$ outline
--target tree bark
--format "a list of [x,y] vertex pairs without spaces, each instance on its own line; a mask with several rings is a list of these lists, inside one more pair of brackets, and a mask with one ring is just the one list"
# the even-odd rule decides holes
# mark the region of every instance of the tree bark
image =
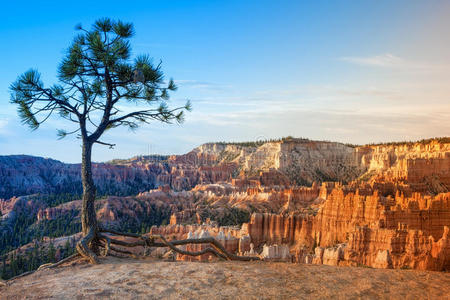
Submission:
[[82,229],[83,235],[87,235],[92,228],[96,233],[98,231],[98,227],[94,202],[96,194],[96,190],[93,179],[92,173],[92,169],[91,156],[93,143],[84,139],[82,147],[82,163],[81,170],[83,191],[81,220],[82,222]]

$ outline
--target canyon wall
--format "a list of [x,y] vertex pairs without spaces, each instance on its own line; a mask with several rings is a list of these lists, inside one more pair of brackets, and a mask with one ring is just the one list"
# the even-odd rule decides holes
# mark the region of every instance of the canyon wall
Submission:
[[[163,185],[168,185],[174,190],[188,190],[198,184],[231,180],[232,167],[226,166],[197,167],[189,165],[147,161],[143,162],[130,160],[125,164],[99,163],[93,163],[93,175],[99,195],[133,195]],[[37,193],[49,194],[56,193],[81,194],[82,189],[81,182],[81,166],[77,164],[66,164],[55,160],[21,155],[0,156],[0,198],[6,198]]]
[[363,173],[365,169],[359,165],[352,147],[340,143],[291,138],[272,142],[238,143],[210,143],[199,146],[186,155],[178,157],[178,161],[187,161],[197,164],[213,164],[232,163],[236,165],[238,170],[246,177],[253,176],[260,171],[276,170],[284,174],[294,183],[304,185],[310,185],[315,181],[346,181],[354,179]]
[[410,143],[390,145],[384,145],[364,146],[355,148],[355,155],[362,166],[367,167],[367,177],[382,178],[386,180],[403,181],[408,183],[415,191],[440,193],[450,191],[450,143],[436,140],[431,140],[423,143]]
[[[216,236],[236,253],[264,253],[266,258],[275,252],[284,257],[286,244],[290,251],[290,258],[294,261],[341,265],[364,265],[376,267],[448,270],[450,257],[449,233],[450,221],[450,143],[441,140],[385,145],[348,146],[340,143],[318,142],[301,139],[285,139],[272,142],[231,144],[219,143],[203,145],[184,155],[161,157],[152,160],[142,157],[93,165],[94,177],[100,194],[139,195],[131,197],[109,197],[98,200],[96,206],[99,219],[111,226],[120,226],[125,223],[150,224],[170,222],[169,226],[152,228],[152,232],[170,235],[180,238],[192,235],[209,234]],[[0,197],[33,193],[80,193],[80,165],[71,165],[48,159],[24,156],[0,156]],[[32,195],[0,200],[0,208],[3,220],[10,220],[19,212],[36,215],[38,222],[76,215],[74,219],[79,221],[80,200],[73,201],[52,207]],[[247,222],[238,230],[215,226],[220,222]],[[249,212],[254,212],[248,223]],[[191,223],[198,227],[187,227]]]
[[[296,215],[254,214],[249,223],[243,225],[243,229],[248,232],[256,248],[260,248],[265,244],[288,244],[294,252],[307,249],[303,254],[316,250],[312,262],[340,265],[364,265],[378,267],[411,268],[433,270],[450,270],[450,242],[449,238],[450,216],[450,193],[442,193],[435,196],[423,195],[415,192],[409,197],[397,191],[395,196],[383,197],[378,190],[363,186],[363,192],[353,186],[336,186],[326,197],[325,201],[320,205],[316,214]],[[297,260],[304,262],[308,259],[305,254]]]
[[[389,145],[350,146],[340,143],[289,138],[272,142],[238,143],[210,143],[199,146],[187,154],[167,157],[144,156],[93,165],[94,180],[98,187],[98,192],[103,195],[131,195],[166,184],[176,191],[189,190],[199,184],[237,181],[243,186],[259,185],[264,186],[281,186],[304,185],[311,186],[313,182],[322,182],[331,181],[348,183],[358,178],[366,181],[379,180],[408,183],[415,191],[437,193],[450,191],[450,144],[447,139],[433,140],[417,143],[400,143]],[[80,164],[66,164],[54,160],[21,155],[0,156],[0,198],[5,198],[36,193],[62,193],[81,194]]]
[[[347,185],[336,183],[324,183],[318,188],[297,191],[302,203],[306,204],[306,209],[283,210],[291,200],[285,198],[278,213],[265,213],[266,208],[252,215],[249,222],[243,224],[241,228],[221,227],[202,219],[199,208],[186,210],[172,214],[170,225],[151,228],[151,234],[162,234],[174,239],[181,239],[206,234],[217,237],[234,252],[249,255],[260,255],[266,259],[285,259],[299,262],[348,266],[368,266],[380,268],[406,268],[441,271],[450,269],[450,193],[442,193],[435,195],[423,195],[402,184],[395,184],[391,182],[363,183],[353,182]],[[219,207],[238,203],[249,196],[243,197],[237,202],[226,196],[226,192],[213,185],[202,188],[210,200],[216,191],[221,198],[212,202]],[[292,195],[294,190],[285,190],[278,193],[274,190],[267,199],[253,197],[253,201],[268,202],[274,207],[275,199],[283,199],[282,195]],[[209,254],[198,258],[177,257],[182,260],[210,260]],[[201,251],[205,246],[190,246],[185,249],[193,251]],[[384,196],[380,191],[393,191],[393,195]],[[284,247],[289,247],[289,256],[285,252]],[[311,195],[317,198],[313,201],[308,200]],[[222,241],[223,234],[228,238]],[[186,225],[189,221],[196,224]]]
[[[447,138],[426,140],[419,142],[410,142],[374,145],[352,146],[340,143],[302,139],[287,138],[278,141],[268,142],[242,143],[210,143],[199,146],[187,154],[169,158],[170,161],[195,166],[207,166],[228,165],[235,177],[238,171],[244,183],[251,184],[252,179],[258,181],[263,185],[310,185],[314,182],[334,181],[339,182],[350,182],[356,179],[380,181],[402,182],[410,184],[415,191],[437,193],[450,191],[450,143]],[[270,176],[264,178],[257,174],[261,171]],[[283,180],[278,174],[286,176],[289,180]]]

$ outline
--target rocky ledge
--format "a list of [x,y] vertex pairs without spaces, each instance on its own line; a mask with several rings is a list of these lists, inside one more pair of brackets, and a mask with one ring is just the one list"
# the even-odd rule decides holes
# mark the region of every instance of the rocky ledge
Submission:
[[332,298],[345,299],[386,299],[445,299],[450,293],[450,274],[445,273],[404,270],[391,270],[364,268],[345,268],[332,266],[258,262],[222,262],[206,263],[184,262],[166,262],[159,260],[142,260],[107,258],[98,265],[90,265],[83,263],[75,263],[50,270],[44,270],[9,282],[5,285],[0,284],[0,294],[2,299],[132,299],[312,299],[328,299]]

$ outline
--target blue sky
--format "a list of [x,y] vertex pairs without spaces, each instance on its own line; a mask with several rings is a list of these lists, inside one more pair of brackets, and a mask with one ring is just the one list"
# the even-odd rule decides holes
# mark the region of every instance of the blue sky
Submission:
[[57,65],[75,33],[74,27],[78,22],[87,27],[100,17],[108,17],[134,22],[136,34],[132,42],[134,54],[148,53],[157,60],[162,59],[164,72],[178,83],[180,89],[172,95],[171,105],[183,104],[186,99],[192,100],[193,108],[183,125],[146,125],[134,133],[123,129],[114,129],[102,139],[117,144],[114,150],[96,145],[93,157],[96,161],[130,157],[138,154],[157,153],[184,153],[204,142],[215,141],[238,141],[293,136],[357,143],[412,139],[450,135],[450,28],[448,19],[450,4],[445,1],[249,1],[209,1],[104,1],[78,1],[74,2],[52,1],[27,1],[2,3],[0,34],[2,41],[0,48],[0,155],[25,154],[56,158],[68,162],[80,162],[80,141],[72,137],[59,141],[56,136],[56,129],[65,127],[56,117],[33,133],[18,121],[15,107],[9,103],[8,87],[18,75],[30,68],[38,68],[46,84],[54,83]]

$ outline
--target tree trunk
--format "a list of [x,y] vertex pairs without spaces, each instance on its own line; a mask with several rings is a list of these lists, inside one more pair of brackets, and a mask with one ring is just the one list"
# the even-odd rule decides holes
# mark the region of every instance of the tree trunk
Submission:
[[98,231],[98,227],[96,215],[95,207],[94,203],[96,194],[96,190],[93,179],[92,172],[91,156],[93,144],[89,141],[83,140],[82,151],[82,166],[81,170],[83,191],[81,220],[82,222],[82,229],[83,235],[87,235],[89,231],[93,229],[95,233]]

